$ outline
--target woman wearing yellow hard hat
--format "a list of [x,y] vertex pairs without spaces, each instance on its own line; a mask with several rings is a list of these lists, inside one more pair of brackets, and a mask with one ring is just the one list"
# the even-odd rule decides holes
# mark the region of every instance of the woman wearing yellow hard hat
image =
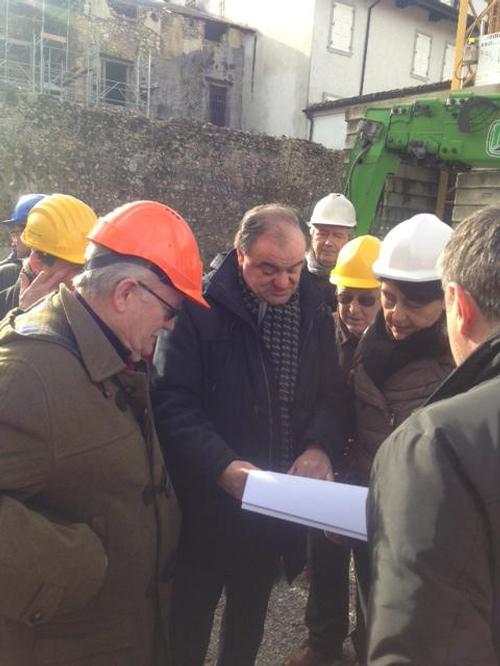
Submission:
[[381,244],[380,240],[373,236],[365,235],[356,238],[347,243],[341,250],[335,267],[330,273],[330,282],[337,287],[338,309],[336,317],[336,328],[341,330],[344,335],[351,338],[351,347],[355,347],[359,339],[365,330],[373,321],[380,307],[380,283],[373,273],[373,265],[378,257]]
[[[309,538],[309,574],[310,586],[305,620],[310,635],[283,666],[295,666],[307,664],[331,663],[341,657],[343,641],[347,638],[349,626],[349,572],[351,548],[356,562],[358,545],[342,542],[337,537],[327,538],[321,530],[311,530]],[[366,235],[347,242],[340,250],[335,267],[330,274],[330,281],[336,288],[338,305],[333,317],[339,365],[344,378],[348,382],[355,350],[364,331],[373,321],[380,306],[380,284],[373,273],[372,266],[378,255],[381,243],[376,237]],[[357,652],[361,660],[365,651],[363,616],[359,612],[356,630],[351,635]],[[344,464],[336,469],[338,480],[346,482],[349,477],[349,456],[347,450],[343,456]],[[354,408],[351,418],[353,436],[354,432]],[[354,406],[354,395],[350,403]]]

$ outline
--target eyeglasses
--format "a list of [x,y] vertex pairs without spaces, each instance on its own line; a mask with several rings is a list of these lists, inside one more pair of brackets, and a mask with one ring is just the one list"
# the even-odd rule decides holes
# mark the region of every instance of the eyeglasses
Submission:
[[351,304],[353,300],[356,300],[360,306],[366,307],[370,307],[374,305],[377,301],[377,297],[372,294],[355,294],[348,292],[340,292],[337,296],[338,302],[343,305],[347,305]]
[[154,296],[158,301],[160,301],[167,310],[167,314],[166,319],[171,320],[178,316],[180,312],[180,309],[174,307],[168,303],[168,302],[140,280],[138,280],[137,283],[138,285],[150,294]]

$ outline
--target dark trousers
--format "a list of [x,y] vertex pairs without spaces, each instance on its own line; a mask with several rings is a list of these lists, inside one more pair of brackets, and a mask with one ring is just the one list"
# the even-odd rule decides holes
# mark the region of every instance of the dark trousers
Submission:
[[238,542],[238,535],[234,534],[232,540],[214,543],[191,543],[181,540],[176,573],[173,584],[173,596],[171,612],[171,636],[174,666],[202,666],[207,652],[215,611],[223,590],[227,596],[219,640],[217,666],[253,666],[262,638],[269,597],[279,569],[279,557],[274,549],[266,547],[266,543]]
[[[351,548],[354,556],[357,577],[361,583],[361,589],[366,590],[368,583],[368,562],[366,545],[361,542],[347,545],[337,545],[328,540],[320,530],[311,530],[309,538],[309,575],[310,583],[308,600],[306,608],[305,621],[309,631],[309,643],[312,648],[329,658],[337,658],[341,656],[343,643],[348,634],[349,624],[349,571]],[[359,657],[363,658],[365,650],[365,638],[363,612],[364,600],[358,599],[357,625],[352,637]]]

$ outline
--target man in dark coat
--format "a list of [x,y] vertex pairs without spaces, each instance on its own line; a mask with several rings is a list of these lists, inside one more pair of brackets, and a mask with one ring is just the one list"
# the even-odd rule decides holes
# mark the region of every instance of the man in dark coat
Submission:
[[440,257],[450,345],[458,367],[432,396],[425,407],[411,417],[384,442],[375,459],[368,502],[368,531],[373,569],[373,575],[369,614],[369,664],[377,666],[408,663],[429,666],[464,666],[468,664],[498,664],[500,659],[500,458],[500,208],[486,208],[459,224]]
[[269,595],[283,555],[289,578],[303,566],[303,528],[242,511],[239,505],[248,471],[259,468],[322,479],[332,479],[331,454],[344,443],[343,400],[330,312],[302,270],[306,242],[293,209],[273,204],[251,209],[242,219],[233,250],[209,277],[205,295],[212,308],[205,313],[188,305],[178,319],[178,329],[164,338],[157,349],[153,399],[157,428],[184,514],[172,612],[173,661],[181,666],[203,665],[215,609],[224,588],[227,600],[220,642],[218,666],[249,666],[253,664],[261,640]]

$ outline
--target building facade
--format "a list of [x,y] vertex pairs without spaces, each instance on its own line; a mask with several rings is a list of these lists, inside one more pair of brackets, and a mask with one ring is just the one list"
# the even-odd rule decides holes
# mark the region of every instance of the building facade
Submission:
[[48,94],[90,105],[108,105],[132,108],[154,118],[180,117],[240,129],[242,121],[246,53],[253,43],[253,31],[223,18],[191,8],[154,0],[0,0],[0,84],[28,92]]
[[[243,128],[309,139],[310,124],[302,111],[314,103],[388,90],[429,84],[450,78],[456,29],[457,11],[455,7],[439,0],[271,0],[254,0],[250,2],[234,0],[196,0],[196,5],[214,13],[220,13],[229,19],[250,24],[257,29],[251,67],[253,79],[244,103]],[[346,129],[339,119],[339,138],[332,147],[342,147]]]

